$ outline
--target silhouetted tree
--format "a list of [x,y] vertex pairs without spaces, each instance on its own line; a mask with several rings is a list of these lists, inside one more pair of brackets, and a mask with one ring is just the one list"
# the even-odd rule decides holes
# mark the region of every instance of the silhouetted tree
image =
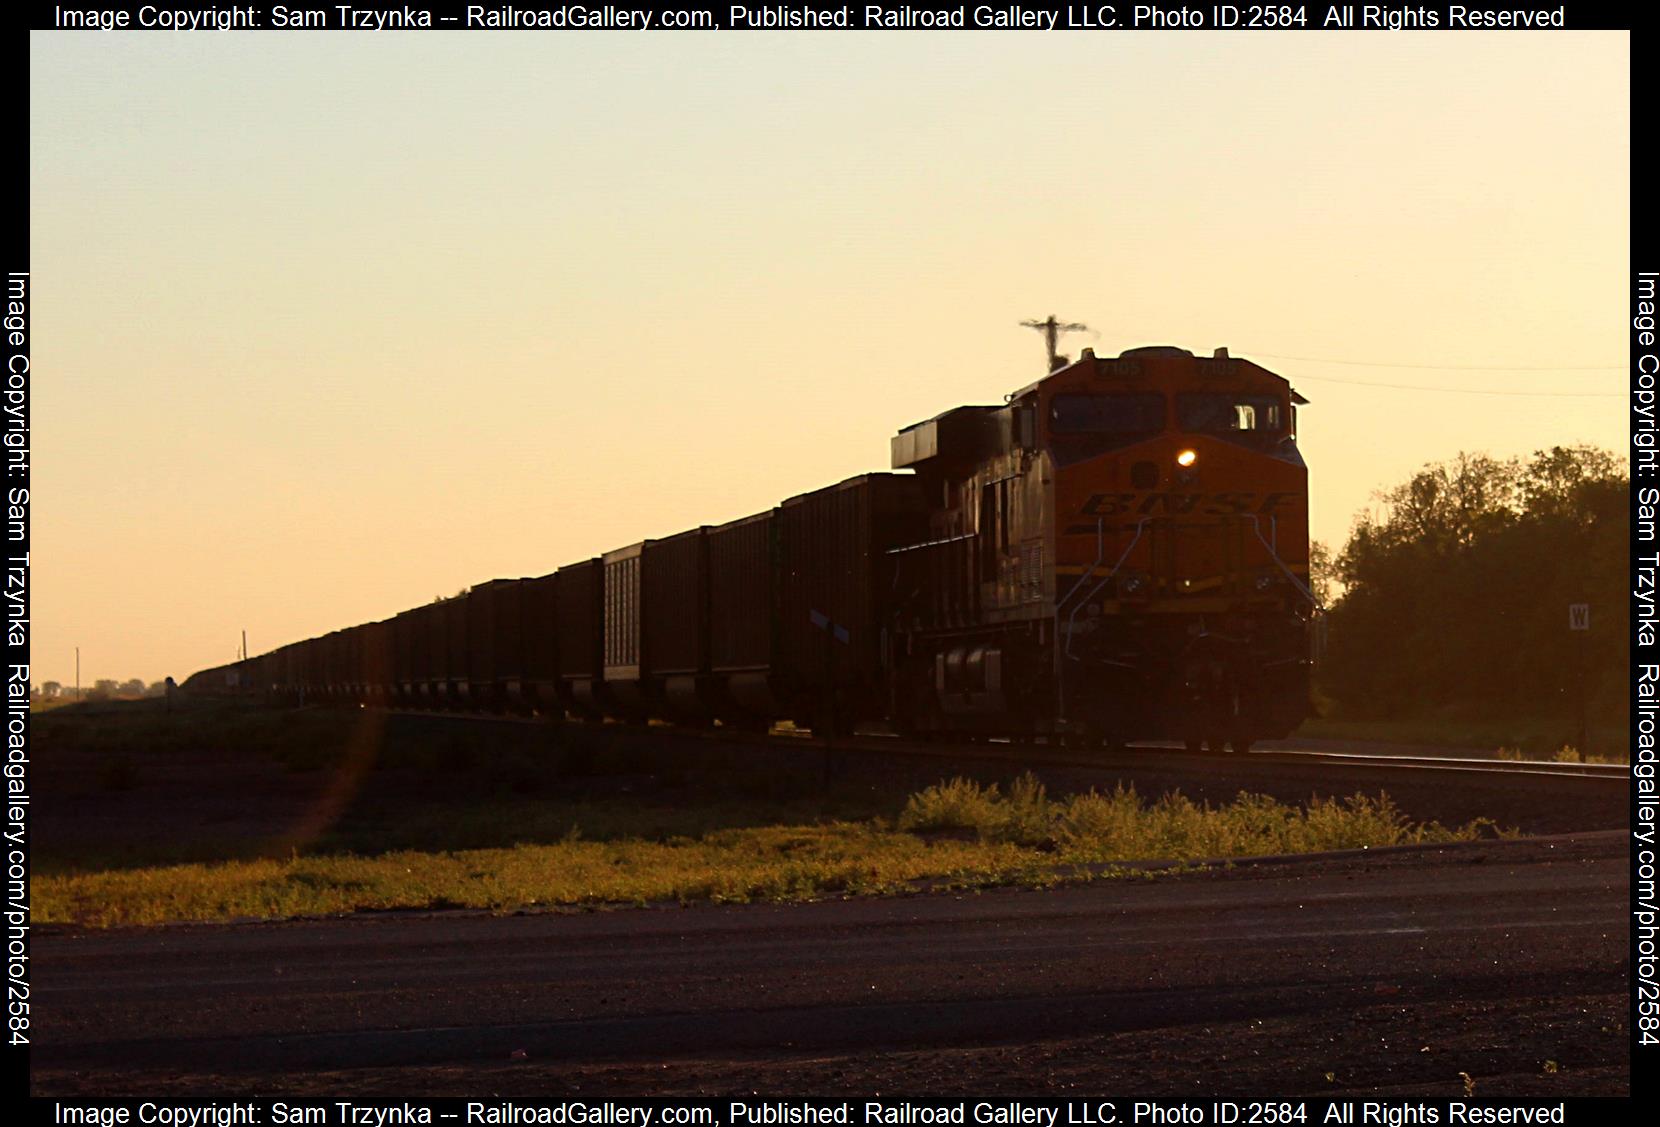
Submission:
[[1605,708],[1623,708],[1628,610],[1623,594],[1627,555],[1629,486],[1612,454],[1589,447],[1554,447],[1525,461],[1467,454],[1421,469],[1410,480],[1381,494],[1381,513],[1362,517],[1335,564],[1343,592],[1331,610],[1321,687],[1349,713],[1360,715],[1418,714],[1448,708],[1515,710],[1536,717],[1565,718],[1571,715],[1576,641],[1566,631],[1567,604],[1588,601],[1593,607],[1593,635],[1585,640],[1589,681]]
[[1309,579],[1310,591],[1319,606],[1328,608],[1332,605],[1336,591],[1335,562],[1332,558],[1329,547],[1322,541],[1313,541],[1310,546],[1309,565]]

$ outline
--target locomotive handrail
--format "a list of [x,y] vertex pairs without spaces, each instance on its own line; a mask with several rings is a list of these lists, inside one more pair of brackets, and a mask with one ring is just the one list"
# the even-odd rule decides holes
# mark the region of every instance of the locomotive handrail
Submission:
[[1274,562],[1291,582],[1296,590],[1305,597],[1317,612],[1325,609],[1311,591],[1279,557],[1271,544],[1263,537],[1256,514],[1242,514],[1248,518],[1256,536],[1263,545]]
[[1087,569],[1081,573],[1074,584],[1056,604],[1056,613],[1057,619],[1061,610],[1099,565],[1104,557],[1104,518],[1097,517],[1097,557]]
[[[1073,629],[1077,614],[1088,602],[1116,573],[1139,541],[1150,518],[1144,517],[1137,522],[1135,534],[1111,569],[1090,590],[1074,607],[1068,619],[1066,644],[1062,654],[1069,659],[1076,660],[1070,653]],[[1090,571],[1092,575],[1094,568],[1093,564]]]

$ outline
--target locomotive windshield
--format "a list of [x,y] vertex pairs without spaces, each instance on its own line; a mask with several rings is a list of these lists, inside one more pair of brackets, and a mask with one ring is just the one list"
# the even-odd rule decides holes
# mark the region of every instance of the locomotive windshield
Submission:
[[1058,434],[1125,434],[1158,432],[1165,428],[1163,396],[1152,393],[1121,393],[1117,394],[1067,394],[1054,396],[1050,408],[1051,431]]
[[1280,399],[1274,396],[1237,393],[1193,393],[1179,395],[1177,406],[1179,428],[1184,432],[1232,435],[1242,438],[1277,436],[1284,431],[1284,413]]

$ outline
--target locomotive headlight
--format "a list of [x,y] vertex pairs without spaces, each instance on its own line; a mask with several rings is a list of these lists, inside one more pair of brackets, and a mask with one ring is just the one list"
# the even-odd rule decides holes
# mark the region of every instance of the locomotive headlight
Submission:
[[1256,589],[1260,592],[1265,592],[1271,588],[1275,582],[1275,577],[1269,574],[1265,574],[1257,577],[1255,584]]
[[1181,450],[1177,455],[1176,460],[1177,464],[1184,468],[1192,467],[1196,463],[1197,455],[1195,450],[1189,448]]

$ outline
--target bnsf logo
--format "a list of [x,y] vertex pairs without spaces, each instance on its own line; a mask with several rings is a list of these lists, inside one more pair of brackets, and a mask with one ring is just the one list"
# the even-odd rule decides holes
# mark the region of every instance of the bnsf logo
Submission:
[[1092,517],[1163,514],[1180,515],[1221,515],[1251,513],[1266,514],[1290,508],[1302,495],[1296,492],[1273,492],[1265,495],[1252,492],[1180,493],[1159,491],[1144,494],[1131,492],[1093,494],[1080,510],[1081,515]]

